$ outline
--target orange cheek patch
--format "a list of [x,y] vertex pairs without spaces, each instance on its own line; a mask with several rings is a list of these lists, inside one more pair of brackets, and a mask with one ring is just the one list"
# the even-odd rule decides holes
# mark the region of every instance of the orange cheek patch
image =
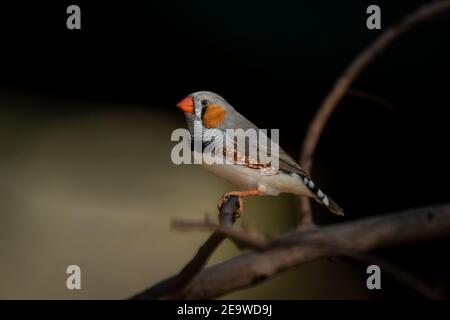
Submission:
[[207,109],[203,116],[203,123],[206,128],[215,128],[219,126],[224,122],[226,114],[226,111],[221,107],[217,105],[213,104],[212,104],[207,107]]

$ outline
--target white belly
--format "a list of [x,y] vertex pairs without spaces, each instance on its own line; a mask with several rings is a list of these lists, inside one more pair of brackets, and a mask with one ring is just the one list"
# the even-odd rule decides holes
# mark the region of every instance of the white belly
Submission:
[[311,193],[309,190],[303,183],[299,176],[280,173],[273,175],[262,175],[259,169],[252,169],[242,165],[222,164],[212,164],[208,165],[204,164],[201,166],[229,182],[237,187],[241,190],[258,189],[262,194],[271,195],[277,195],[281,193],[290,193],[300,195],[306,195],[310,197]]

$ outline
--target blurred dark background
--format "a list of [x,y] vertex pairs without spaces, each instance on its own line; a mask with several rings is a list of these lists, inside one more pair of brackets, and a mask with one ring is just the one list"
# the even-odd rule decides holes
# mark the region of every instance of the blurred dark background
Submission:
[[[32,126],[47,127],[48,119],[64,128],[67,121],[105,113],[116,115],[112,131],[117,134],[131,129],[136,117],[144,128],[153,128],[158,119],[174,119],[167,128],[183,124],[182,116],[173,106],[190,92],[205,90],[216,91],[261,128],[279,128],[281,146],[294,156],[298,154],[308,122],[340,73],[361,50],[396,21],[428,1],[320,1],[252,1],[241,2],[177,1],[95,2],[90,1],[26,2],[3,4],[0,13],[1,54],[0,87],[2,118],[9,126],[2,140],[4,171],[15,161],[17,135],[28,142],[36,135]],[[450,82],[450,12],[423,24],[406,33],[376,59],[354,83],[353,88],[382,97],[395,105],[394,109],[354,96],[344,97],[321,138],[312,175],[346,211],[346,220],[419,206],[442,203],[450,201],[447,184],[450,177],[448,147],[449,126],[448,117]],[[450,281],[449,239],[381,251],[381,255],[414,273],[448,294]],[[81,30],[67,30],[66,25],[66,7],[75,3],[81,7]],[[366,9],[372,3],[381,7],[382,30],[366,29]],[[383,292],[373,297],[416,296],[387,278]],[[315,207],[317,223],[339,222],[339,218],[331,217],[319,207]],[[341,297],[337,289],[334,294],[320,293],[312,297]],[[287,198],[289,209],[277,214],[289,215],[293,210],[292,199]],[[352,270],[364,278],[364,269],[359,266]],[[152,135],[139,147],[152,146]],[[5,182],[2,186],[4,196],[9,190]],[[292,228],[293,217],[284,227]],[[356,293],[349,298],[368,297]],[[176,270],[180,266],[174,262],[170,266]],[[10,297],[22,297],[20,291]],[[154,171],[151,166],[142,170]],[[300,297],[294,294],[282,297]]]

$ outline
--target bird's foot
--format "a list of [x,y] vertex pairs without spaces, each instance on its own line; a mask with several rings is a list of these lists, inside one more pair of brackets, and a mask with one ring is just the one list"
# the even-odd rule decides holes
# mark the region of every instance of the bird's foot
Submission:
[[246,197],[253,195],[259,195],[262,193],[256,189],[250,189],[252,190],[238,191],[234,191],[225,193],[220,199],[218,205],[219,211],[222,206],[228,200],[230,196],[237,196],[238,198],[239,203],[239,207],[236,212],[236,217],[238,217],[244,212],[244,208],[243,199]]

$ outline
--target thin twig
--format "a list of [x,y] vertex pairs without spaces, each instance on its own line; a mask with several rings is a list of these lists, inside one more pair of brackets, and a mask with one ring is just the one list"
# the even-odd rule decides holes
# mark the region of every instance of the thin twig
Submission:
[[[328,120],[335,109],[354,81],[369,63],[389,45],[396,39],[405,32],[409,30],[414,26],[435,16],[445,11],[450,9],[450,0],[428,3],[405,17],[397,24],[383,32],[379,37],[357,56],[336,81],[333,87],[320,106],[309,126],[304,141],[300,156],[300,164],[305,171],[310,172],[312,168],[314,153],[320,137]],[[298,225],[310,225],[313,223],[311,206],[309,198],[299,197]]]
[[210,221],[204,220],[205,221],[194,220],[178,219],[173,221],[172,226],[174,228],[187,231],[192,230],[198,230],[209,231],[214,230],[219,233],[225,236],[234,242],[240,249],[247,248],[259,251],[263,250],[267,248],[269,243],[268,239],[254,230],[244,230],[240,228],[231,226],[219,225]]
[[347,95],[353,97],[362,98],[377,104],[386,108],[391,111],[398,111],[399,107],[386,99],[380,96],[365,91],[354,89],[350,89],[347,91]]

